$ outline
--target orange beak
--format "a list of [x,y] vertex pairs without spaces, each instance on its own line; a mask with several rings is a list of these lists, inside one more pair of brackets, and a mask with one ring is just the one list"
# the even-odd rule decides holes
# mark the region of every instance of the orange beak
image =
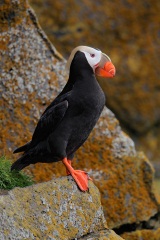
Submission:
[[95,74],[98,76],[106,78],[111,78],[115,76],[116,71],[115,67],[112,63],[109,57],[103,53],[102,52],[102,57],[100,62],[95,70]]

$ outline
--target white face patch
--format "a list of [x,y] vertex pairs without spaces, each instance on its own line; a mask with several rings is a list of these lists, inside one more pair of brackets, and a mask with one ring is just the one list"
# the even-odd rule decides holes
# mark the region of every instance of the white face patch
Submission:
[[77,47],[72,51],[70,56],[67,62],[67,67],[69,70],[70,66],[70,65],[73,59],[76,52],[79,51],[83,52],[84,53],[87,60],[89,64],[95,72],[95,69],[98,65],[101,60],[102,54],[103,53],[99,50],[91,47],[85,46],[80,46],[78,47]]
[[102,52],[99,50],[93,49],[95,48],[87,47],[86,50],[82,51],[84,53],[87,60],[89,64],[92,68],[94,71],[95,69],[98,65],[101,60]]

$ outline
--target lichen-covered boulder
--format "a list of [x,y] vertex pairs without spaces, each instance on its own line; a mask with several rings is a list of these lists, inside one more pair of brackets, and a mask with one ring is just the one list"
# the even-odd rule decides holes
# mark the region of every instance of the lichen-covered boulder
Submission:
[[[9,191],[7,195],[0,195],[0,239],[3,240],[32,239],[63,240],[76,239],[93,232],[97,232],[106,228],[106,222],[104,218],[103,212],[100,200],[100,195],[98,190],[91,181],[90,184],[90,191],[84,193],[80,191],[71,177],[64,177],[45,183],[38,184],[24,189],[19,188]],[[122,239],[109,230],[106,230],[106,236],[111,235],[116,236],[111,239]]]

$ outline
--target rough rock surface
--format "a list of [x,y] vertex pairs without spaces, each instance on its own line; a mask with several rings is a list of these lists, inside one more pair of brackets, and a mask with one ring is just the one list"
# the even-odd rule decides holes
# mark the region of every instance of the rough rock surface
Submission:
[[[45,3],[41,0],[30,0],[38,16],[41,25],[58,50],[67,56],[73,46],[84,44],[97,47],[108,53],[117,68],[117,74],[114,80],[106,80],[101,79],[101,83],[106,93],[107,99],[107,106],[115,112],[118,117],[128,130],[134,129],[133,136],[137,144],[147,155],[150,159],[159,161],[160,157],[160,125],[157,123],[160,123],[160,72],[159,67],[160,61],[159,57],[160,53],[160,37],[159,30],[160,20],[159,15],[160,7],[159,0],[154,0],[154,6],[152,0],[146,0],[135,2],[134,0],[126,1],[108,1],[98,0],[100,1],[82,0],[77,1],[71,0],[64,1],[62,0],[58,1],[46,0]],[[139,142],[136,133],[143,134]],[[149,131],[149,133],[144,132]]]
[[26,141],[31,135],[31,131],[40,115],[39,110],[50,100],[57,95],[59,89],[61,88],[65,81],[64,72],[64,62],[59,54],[49,42],[46,38],[46,36],[39,26],[33,12],[32,11],[25,0],[15,1],[9,1],[5,0],[0,6],[0,29],[1,27],[0,36],[0,105],[1,109],[0,113],[1,125],[0,148],[3,153],[7,154],[9,148],[10,152],[14,147],[19,145]]
[[[32,239],[63,240],[79,238],[92,232],[97,232],[106,228],[106,222],[104,218],[103,212],[100,200],[100,195],[98,190],[91,181],[90,184],[90,191],[85,193],[81,192],[71,177],[64,177],[48,182],[35,185],[23,189],[19,188],[15,188],[14,190],[8,192],[8,195],[4,195],[0,196],[0,239],[5,240]],[[111,235],[114,240],[122,239],[110,230],[106,230],[106,236]],[[110,237],[105,239],[111,239]]]
[[115,233],[114,231],[107,229],[106,230],[102,230],[96,233],[92,233],[88,235],[81,238],[78,239],[80,240],[122,240],[122,238],[116,234]]
[[160,240],[160,228],[159,228],[155,230],[138,230],[134,232],[122,234],[124,235],[121,236],[125,238],[123,239],[132,240],[143,240],[141,239],[146,240]]
[[[0,72],[0,77],[1,97],[0,101],[1,111],[0,116],[2,125],[1,134],[1,152],[9,155],[14,148],[30,140],[33,128],[40,114],[44,108],[57,94],[65,83],[67,75],[64,69],[64,61],[50,43],[38,24],[33,12],[25,0],[16,1],[14,0],[10,1],[4,0],[0,7],[0,25],[1,29],[0,33],[1,39],[0,47],[1,51],[0,60],[1,65]],[[159,211],[159,207],[152,190],[153,169],[144,155],[136,152],[133,141],[122,131],[113,113],[105,107],[101,117],[88,140],[78,152],[74,161],[76,168],[86,169],[90,173],[101,192],[105,214],[109,227],[117,228],[125,224],[133,224],[136,222],[147,221]],[[65,169],[62,169],[62,163],[54,164],[39,164],[29,167],[28,171],[32,172],[37,181],[44,181],[65,174]]]

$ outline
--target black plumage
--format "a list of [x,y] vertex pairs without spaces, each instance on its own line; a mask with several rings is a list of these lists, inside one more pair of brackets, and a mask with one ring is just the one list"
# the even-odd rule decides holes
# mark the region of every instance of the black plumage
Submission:
[[88,62],[83,52],[78,51],[73,58],[70,68],[69,80],[62,91],[47,108],[42,115],[36,127],[32,137],[32,140],[25,145],[15,150],[14,153],[24,151],[23,155],[12,165],[11,170],[15,169],[20,170],[30,164],[33,164],[39,162],[54,162],[62,160],[66,157],[66,158],[71,160],[77,149],[85,142],[96,123],[102,111],[105,104],[105,96],[95,77],[94,71]]

